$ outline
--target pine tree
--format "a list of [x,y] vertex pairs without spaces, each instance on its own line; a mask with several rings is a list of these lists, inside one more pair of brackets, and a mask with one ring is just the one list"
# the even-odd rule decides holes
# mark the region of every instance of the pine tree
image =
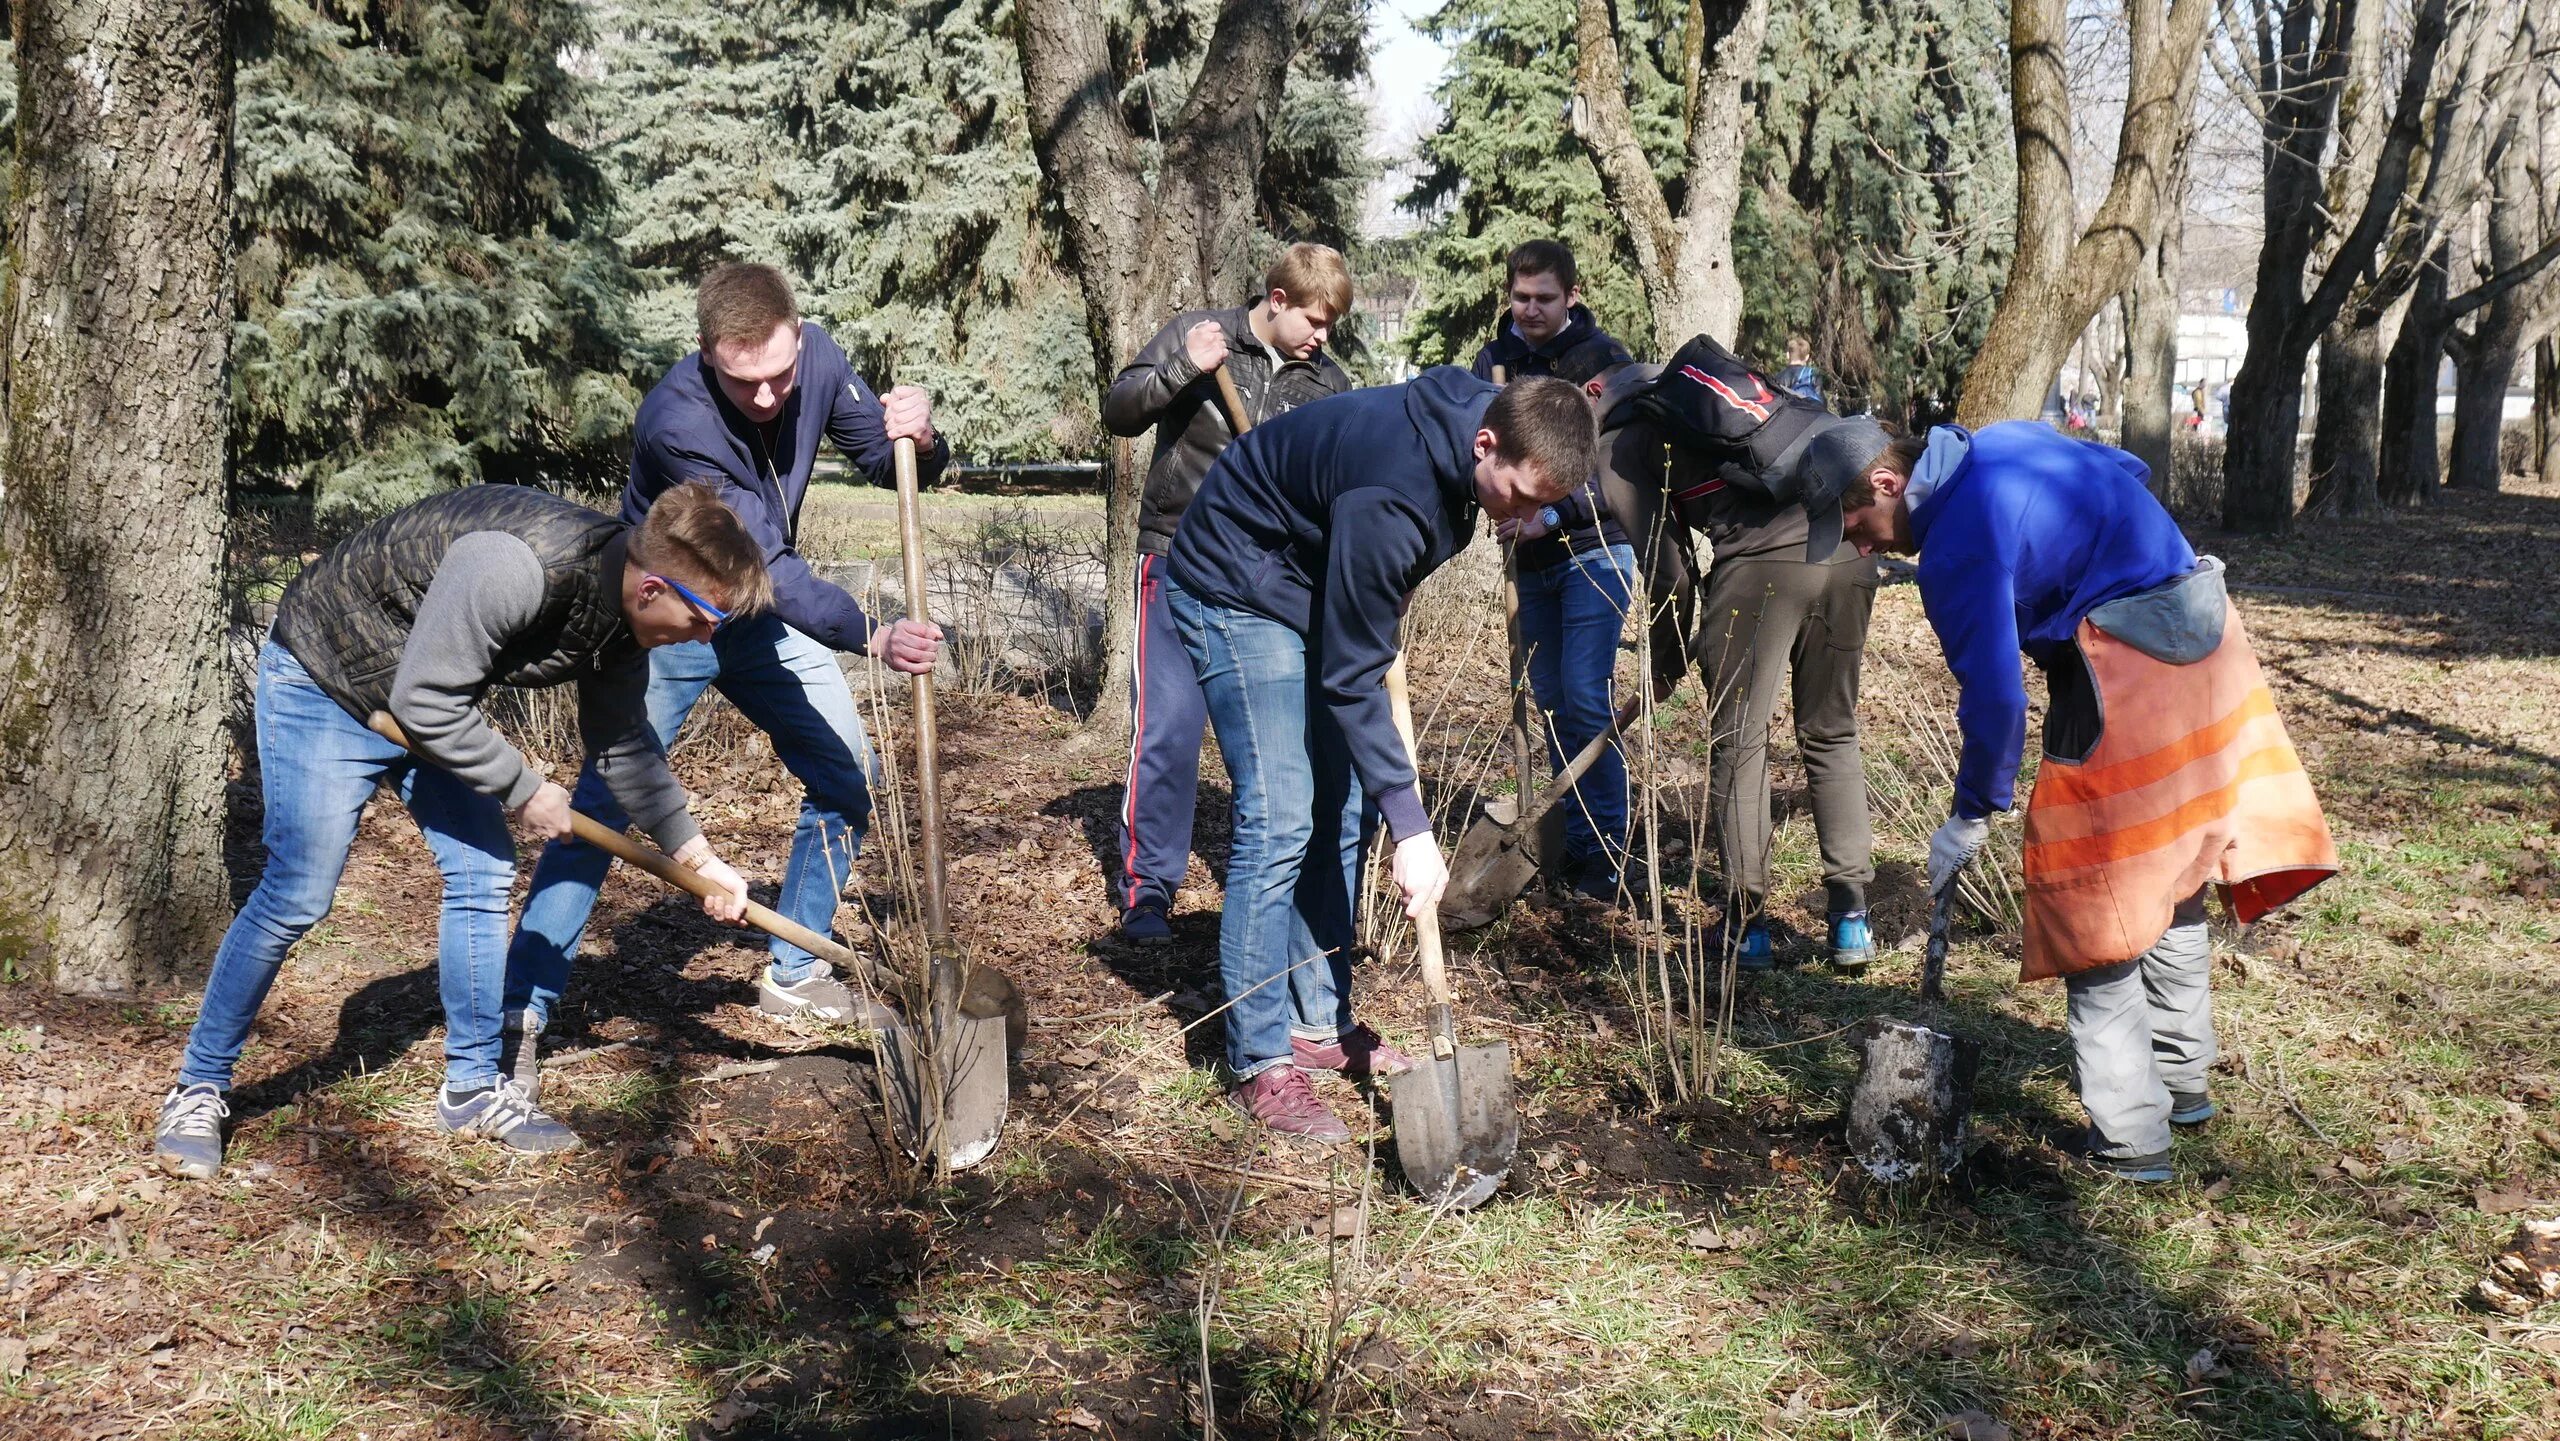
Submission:
[[2003,51],[2007,10],[2002,0],[1961,0],[1926,10],[1865,0],[1802,0],[1772,8],[1757,94],[1762,126],[1750,156],[1734,248],[1746,299],[1741,341],[1744,352],[1774,360],[1791,334],[1805,334],[1838,404],[1900,413],[1933,397],[1949,403],[1990,319],[2006,271],[2014,204],[2014,160],[2007,131]]
[[[935,393],[938,421],[966,457],[994,461],[1090,456],[1099,437],[1082,298],[1060,264],[1055,221],[1044,205],[1025,115],[1011,0],[760,0],[730,9],[683,0],[614,0],[598,9],[599,156],[621,191],[621,243],[657,280],[639,308],[650,339],[679,349],[692,343],[691,286],[706,268],[728,258],[781,264],[800,283],[803,308],[840,339],[867,373],[921,384]],[[1365,115],[1348,88],[1362,65],[1362,11],[1335,0],[1290,81],[1262,190],[1260,251],[1303,237],[1347,247],[1358,227]],[[1122,96],[1150,150],[1191,83],[1213,8],[1202,0],[1131,8],[1117,25],[1131,63]]]
[[[1452,57],[1438,92],[1444,120],[1421,148],[1428,167],[1404,203],[1433,219],[1421,250],[1422,295],[1409,333],[1408,352],[1417,364],[1468,363],[1500,314],[1504,257],[1531,238],[1561,238],[1575,250],[1585,302],[1603,328],[1621,336],[1650,334],[1651,323],[1624,232],[1603,198],[1597,174],[1567,125],[1573,86],[1575,5],[1572,0],[1450,0],[1417,27],[1451,48]],[[1629,46],[1628,61],[1637,71],[1635,112],[1650,154],[1665,166],[1677,158],[1678,88],[1662,79],[1657,47]],[[1668,28],[1628,15],[1628,29],[1654,35]]]
[[635,283],[603,231],[609,200],[599,172],[558,133],[579,106],[581,89],[557,59],[586,38],[574,0],[420,0],[389,7],[348,0],[267,0],[241,11],[236,130],[240,315],[233,365],[234,456],[245,482],[302,488],[323,514],[379,510],[435,489],[488,479],[593,487],[617,480],[639,378],[651,368],[626,312]]
[[618,0],[599,11],[598,81],[607,98],[597,152],[622,190],[622,244],[657,280],[641,307],[648,335],[675,350],[693,343],[692,285],[723,259],[778,263],[798,282],[804,310],[839,339],[869,376],[920,384],[935,393],[938,423],[971,459],[1024,460],[1088,454],[1095,432],[1080,300],[1060,271],[1042,214],[1009,33],[1010,0],[951,0],[921,7],[874,0],[763,0],[730,10],[677,0]]
[[[1928,12],[1879,0],[1807,0],[1773,7],[1752,102],[1761,120],[1746,160],[1734,255],[1744,299],[1742,352],[1774,363],[1791,333],[1806,333],[1842,401],[1896,407],[1912,397],[1951,396],[2002,279],[2013,190],[2000,44],[2006,15],[2000,0],[1969,0]],[[1451,0],[1424,23],[1454,51],[1440,94],[1445,119],[1423,148],[1431,166],[1407,203],[1435,217],[1422,242],[1425,294],[1409,343],[1417,362],[1466,361],[1491,332],[1504,252],[1525,239],[1553,234],[1574,245],[1594,317],[1616,334],[1642,338],[1652,330],[1629,244],[1567,119],[1576,54],[1573,0]],[[1632,117],[1646,154],[1668,186],[1681,164],[1682,45],[1686,4],[1621,4],[1618,14]]]

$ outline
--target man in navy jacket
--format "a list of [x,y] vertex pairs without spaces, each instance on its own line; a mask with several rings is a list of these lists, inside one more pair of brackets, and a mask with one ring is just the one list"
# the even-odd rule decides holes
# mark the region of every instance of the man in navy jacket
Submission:
[[1167,603],[1195,667],[1235,795],[1220,954],[1235,1105],[1276,1132],[1329,1143],[1349,1139],[1350,1131],[1313,1093],[1306,1072],[1335,1069],[1356,1078],[1395,1073],[1410,1064],[1351,1017],[1348,964],[1366,803],[1374,803],[1396,847],[1392,873],[1411,915],[1436,907],[1447,878],[1412,762],[1396,729],[1382,682],[1399,649],[1399,621],[1412,590],[1471,539],[1479,510],[1497,522],[1532,513],[1590,476],[1596,449],[1592,414],[1577,388],[1537,377],[1503,389],[1444,366],[1405,384],[1328,397],[1253,428],[1223,451],[1185,514],[1169,555]]
[[[712,484],[762,546],[775,593],[770,611],[723,626],[710,640],[653,651],[647,712],[662,745],[670,747],[703,689],[714,685],[771,738],[777,756],[804,785],[804,798],[777,910],[822,935],[829,931],[870,815],[871,747],[835,651],[861,651],[906,674],[929,673],[939,657],[940,629],[911,619],[877,625],[845,590],[815,573],[795,548],[796,524],[821,441],[829,441],[874,484],[894,484],[894,441],[911,437],[918,445],[920,478],[929,481],[949,462],[948,444],[932,428],[929,396],[910,386],[877,397],[824,330],[801,320],[787,280],[770,265],[724,264],[707,275],[698,294],[701,350],[681,360],[644,399],[635,422],[634,455],[622,513],[636,525],[659,496],[688,481]],[[509,959],[506,1006],[516,1075],[534,1090],[536,1040],[566,977],[610,858],[579,841],[553,842],[537,866]],[[759,987],[759,1007],[768,1014],[831,1021],[857,1018],[852,994],[819,958],[776,938]],[[591,768],[579,778],[576,807],[614,826],[623,819]]]

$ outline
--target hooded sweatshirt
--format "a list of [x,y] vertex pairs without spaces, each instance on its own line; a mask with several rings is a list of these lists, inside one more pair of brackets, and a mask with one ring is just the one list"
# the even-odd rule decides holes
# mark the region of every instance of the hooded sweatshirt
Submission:
[[2123,450],[2069,438],[2038,421],[2013,421],[1984,427],[1954,459],[1959,426],[1931,430],[1926,455],[1954,463],[1911,515],[1921,600],[1960,690],[1958,721],[1962,739],[1955,798],[1955,814],[1972,819],[2010,808],[2025,738],[2027,698],[2017,657],[2021,651],[2046,670],[2073,644],[2080,619],[2110,600],[2156,588],[2195,570],[2197,558],[2175,522],[2148,490],[2146,466]]
[[[1504,369],[1506,380],[1534,376],[1558,376],[1579,385],[1633,359],[1623,343],[1599,328],[1587,307],[1577,304],[1569,308],[1567,324],[1545,343],[1534,345],[1518,332],[1507,308],[1497,320],[1496,339],[1478,352],[1471,373],[1489,380],[1496,365]],[[1518,566],[1524,571],[1542,571],[1602,547],[1632,544],[1631,536],[1594,486],[1586,484],[1555,503],[1560,523],[1546,535],[1518,544]]]
[[1398,650],[1400,617],[1410,592],[1470,541],[1477,513],[1473,441],[1497,388],[1452,367],[1434,367],[1406,384],[1353,391],[1292,410],[1230,443],[1204,479],[1173,542],[1168,567],[1172,581],[1200,602],[1268,618],[1304,635],[1319,696],[1340,724],[1355,771],[1398,842],[1429,826],[1414,769],[1394,725],[1382,681]]

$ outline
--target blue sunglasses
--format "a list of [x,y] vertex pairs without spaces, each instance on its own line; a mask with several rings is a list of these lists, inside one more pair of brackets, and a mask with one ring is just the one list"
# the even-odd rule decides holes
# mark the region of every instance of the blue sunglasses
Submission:
[[681,583],[671,578],[653,573],[647,573],[647,578],[656,580],[672,589],[717,630],[729,620],[728,612],[708,601]]

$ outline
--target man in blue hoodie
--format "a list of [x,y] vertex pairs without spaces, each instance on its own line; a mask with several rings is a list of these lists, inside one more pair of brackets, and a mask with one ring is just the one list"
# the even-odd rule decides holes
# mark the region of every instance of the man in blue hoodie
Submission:
[[1972,434],[1952,425],[1891,443],[1841,495],[1841,531],[1862,552],[1917,552],[1920,599],[1959,686],[1960,755],[1951,816],[1930,842],[1931,893],[1942,896],[1987,839],[1990,814],[2011,807],[2029,712],[2019,653],[2045,671],[2049,691],[2041,762],[2026,821],[2024,979],[2064,979],[2077,1089],[2091,1119],[2086,1154],[2105,1173],[2143,1183],[2169,1180],[2172,1125],[2202,1124],[2217,1112],[2206,1083],[2216,1053],[2203,890],[2218,885],[2243,923],[2287,902],[2336,871],[2330,836],[2212,558],[2200,559],[2149,489],[2147,468],[2124,451],[2071,439],[2038,422],[2002,422]]
[[1195,667],[1235,795],[1220,951],[1235,1105],[1278,1133],[1334,1144],[1351,1132],[1314,1094],[1306,1072],[1324,1068],[1360,1078],[1394,1074],[1410,1064],[1351,1017],[1348,968],[1366,807],[1374,803],[1396,847],[1392,874],[1414,916],[1436,906],[1448,874],[1382,683],[1399,650],[1399,622],[1411,591],[1471,539],[1479,510],[1499,523],[1533,512],[1589,478],[1597,450],[1590,407],[1571,383],[1541,377],[1502,388],[1443,366],[1402,385],[1357,391],[1309,404],[1251,429],[1221,453],[1186,512],[1169,554],[1167,604]]
[[[805,788],[777,911],[822,935],[829,932],[869,818],[874,756],[836,651],[861,651],[909,675],[931,672],[939,656],[940,628],[910,619],[876,625],[849,593],[816,573],[796,550],[796,523],[821,442],[830,442],[875,485],[894,485],[894,441],[916,441],[921,481],[935,478],[949,461],[949,445],[933,431],[927,394],[904,385],[877,397],[824,330],[801,319],[787,279],[770,265],[723,264],[706,276],[697,295],[700,349],[679,362],[644,399],[635,422],[632,469],[621,509],[634,525],[668,489],[691,481],[711,484],[762,545],[775,592],[770,611],[725,625],[709,640],[654,650],[646,709],[661,745],[670,748],[695,702],[714,685],[771,739],[776,755]],[[562,990],[610,858],[580,841],[562,840],[549,846],[537,866],[509,958],[506,1003],[514,1072],[532,1092],[538,1036]],[[831,1021],[857,1019],[854,996],[818,957],[776,938],[759,985],[759,1008],[767,1014]],[[577,808],[617,828],[623,817],[591,766],[575,790]]]

